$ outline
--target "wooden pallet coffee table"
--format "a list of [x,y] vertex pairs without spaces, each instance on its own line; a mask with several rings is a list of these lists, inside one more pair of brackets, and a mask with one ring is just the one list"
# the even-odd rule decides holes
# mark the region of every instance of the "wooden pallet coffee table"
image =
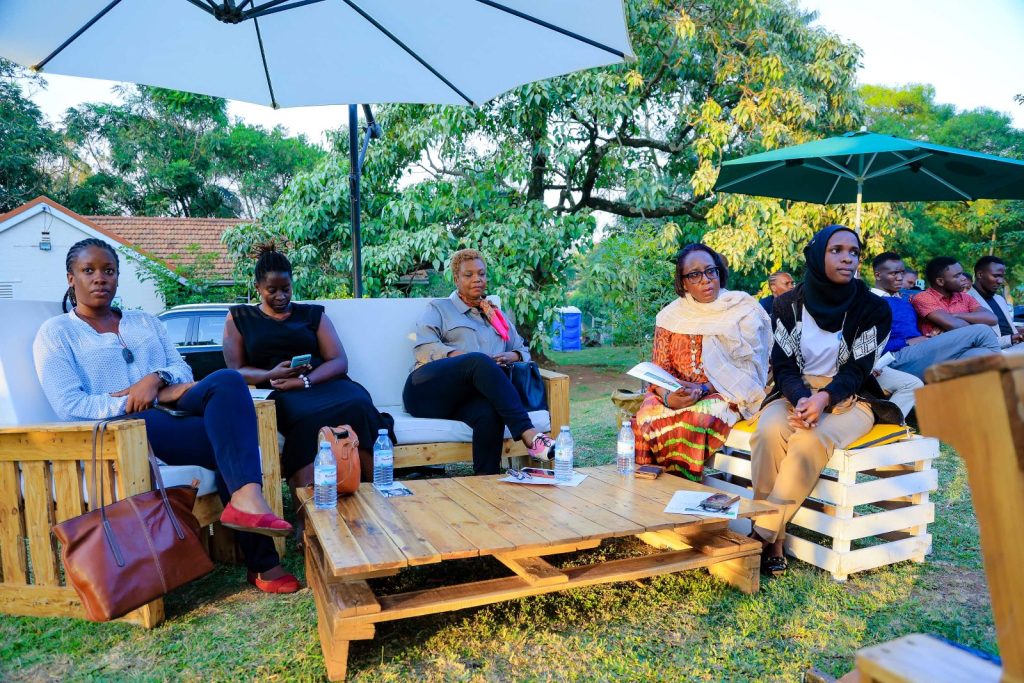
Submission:
[[[336,512],[306,508],[306,576],[316,603],[320,639],[330,680],[343,680],[346,672],[349,641],[374,638],[376,623],[460,609],[576,587],[631,580],[702,567],[748,594],[759,590],[759,543],[728,530],[725,520],[663,513],[667,501],[679,489],[714,490],[670,475],[653,481],[621,477],[612,466],[579,469],[589,475],[578,487],[528,486],[498,482],[499,476],[447,478],[403,482],[415,495],[401,498],[382,498],[370,484],[363,484],[355,495],[340,499]],[[396,574],[403,567],[490,555],[512,570],[509,577],[390,595],[375,595],[366,579]],[[544,560],[542,556],[597,547],[604,538],[635,536],[664,552],[560,570]],[[770,504],[743,500],[739,515],[748,518],[777,513]],[[299,491],[300,501],[309,500],[310,491]]]

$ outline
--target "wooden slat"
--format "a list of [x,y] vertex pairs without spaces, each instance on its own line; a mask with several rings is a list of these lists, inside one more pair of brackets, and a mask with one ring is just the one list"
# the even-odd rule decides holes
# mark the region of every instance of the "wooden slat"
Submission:
[[568,582],[568,576],[544,560],[538,557],[511,558],[499,553],[494,556],[518,576],[532,586],[539,586],[554,585]]
[[569,489],[557,486],[537,486],[531,488],[536,494],[549,500],[568,510],[574,514],[587,519],[605,528],[615,537],[633,535],[644,529],[631,520],[619,515],[604,508],[592,501],[580,498],[572,494]]
[[[613,464],[586,470],[596,478],[610,484],[636,493],[661,505],[663,510],[676,491],[684,490],[705,492],[709,495],[721,492],[717,489],[672,475],[663,475],[654,480],[640,479],[619,475]],[[762,501],[741,500],[737,516],[746,518],[769,514],[776,514],[776,510],[773,506]],[[671,515],[673,519],[686,519],[689,515]],[[698,519],[705,519],[699,516],[692,516]]]
[[[14,586],[5,581],[0,587],[0,614],[19,615],[42,617],[64,617],[85,618],[85,611],[76,593],[71,587],[34,585]],[[164,620],[163,600],[157,600],[122,617],[116,621],[137,624],[147,628],[153,628]]]
[[[614,582],[635,580],[712,565],[720,560],[691,549],[610,561],[594,565],[569,568],[563,571],[569,578],[565,583],[533,587],[518,576],[379,597],[382,610],[379,614],[362,616],[360,620],[376,622],[407,618],[483,605],[565,589]],[[725,559],[744,556],[739,554]]]
[[989,355],[951,361],[931,366],[925,371],[925,378],[928,385],[951,380],[961,377],[981,374],[989,371],[1016,370],[1024,368],[1024,354],[1002,354],[998,353]]
[[21,498],[20,477],[17,464],[13,462],[0,462],[0,567],[3,573],[3,582],[8,585],[17,584],[27,584],[27,565],[24,541],[25,531],[21,508]]
[[318,540],[313,536],[306,534],[307,557],[306,557],[308,578],[315,579],[323,583],[325,590],[322,594],[330,597],[331,610],[333,614],[332,619],[350,617],[380,612],[380,607],[375,595],[364,580],[350,581],[337,579],[326,574],[322,548]]
[[363,514],[372,515],[380,526],[390,535],[393,541],[406,557],[410,565],[428,564],[441,561],[441,553],[429,543],[410,521],[405,518],[398,509],[374,490],[364,485],[360,487],[354,495],[355,500],[361,507]]
[[492,505],[455,481],[448,479],[432,480],[433,486],[483,523],[492,531],[512,543],[515,549],[520,551],[544,548],[551,544],[548,540],[528,525],[521,522],[515,510],[506,511]]
[[[55,425],[33,426],[29,432],[25,427],[11,428],[0,428],[0,461],[14,462],[19,461],[46,460],[52,461],[65,460],[90,460],[92,451],[92,423],[70,423],[70,428],[62,424]],[[126,429],[137,428],[140,424],[144,430],[144,423],[140,420],[128,420],[113,423],[108,430],[103,446],[97,456],[104,460],[113,460],[117,458],[115,434]]]
[[504,557],[515,559],[537,556],[560,554],[592,549],[599,546],[602,542],[600,538],[587,540],[575,541],[571,543],[563,544],[547,545],[540,549],[520,549],[504,553]]
[[[441,560],[466,558],[479,556],[479,548],[472,542],[450,528],[445,520],[433,509],[429,501],[420,496],[415,495],[389,499],[390,504],[397,508],[404,518],[414,523],[416,529],[441,555]],[[378,495],[374,489],[369,495]],[[415,482],[404,482],[408,485]]]
[[47,461],[22,462],[22,477],[24,485],[25,532],[28,539],[31,562],[33,583],[46,586],[59,586],[58,564],[55,543],[50,531],[54,522],[53,517],[54,511]]
[[363,555],[374,569],[394,569],[408,566],[408,560],[372,515],[364,515],[361,506],[350,495],[339,499],[337,507],[338,515],[359,545]]
[[920,634],[912,634],[893,641],[861,649],[856,656],[857,669],[862,680],[877,683],[960,683],[966,681],[973,683],[997,683],[1001,680],[1010,682],[1014,679],[1002,676],[999,665],[932,637]]
[[[428,444],[400,444],[395,446],[395,467],[406,467],[466,462],[472,460],[472,444],[467,442],[444,442]],[[512,439],[505,439],[502,446],[502,457],[515,457],[527,455],[527,447],[520,441]]]
[[76,517],[84,513],[85,507],[82,485],[82,471],[79,461],[60,461],[52,463],[52,471],[55,489],[56,515],[55,519],[57,523]]
[[721,562],[709,566],[708,570],[711,574],[728,583],[745,594],[753,594],[758,592],[760,587],[760,554]]
[[[320,510],[315,508],[310,501],[305,507],[308,528],[312,529],[323,547],[327,574],[331,576],[343,576],[373,571],[375,567],[364,554],[359,544],[335,510]],[[303,494],[300,489],[297,495]]]
[[561,543],[579,539],[611,537],[611,532],[587,520],[578,518],[569,511],[536,494],[528,486],[496,482],[500,475],[493,475],[485,477],[466,477],[455,479],[458,483],[493,505],[506,510],[515,511],[516,515],[540,534],[546,537],[551,541]]
[[511,550],[517,548],[514,543],[498,533],[475,515],[447,496],[437,484],[440,480],[406,481],[407,486],[413,491],[415,496],[421,498],[453,533],[459,534],[477,549],[478,554],[482,552]]
[[570,380],[567,375],[547,370],[541,369],[541,375],[544,382],[548,403],[550,419],[550,434],[555,435],[560,431],[561,427],[570,424],[570,403],[569,398]]

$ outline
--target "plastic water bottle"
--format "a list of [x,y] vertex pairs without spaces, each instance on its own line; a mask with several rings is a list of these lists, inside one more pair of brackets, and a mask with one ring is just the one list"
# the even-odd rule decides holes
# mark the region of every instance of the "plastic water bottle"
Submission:
[[630,419],[624,419],[623,423],[617,438],[616,457],[617,470],[619,474],[628,476],[633,474],[635,461],[635,444],[633,431]]
[[573,475],[574,441],[569,426],[563,426],[559,435],[556,441],[555,450],[555,483],[568,483],[572,481]]
[[393,467],[394,463],[393,446],[386,429],[379,429],[378,437],[373,446],[373,482],[376,487],[389,487],[393,482]]
[[329,443],[324,442],[320,444],[314,463],[314,506],[318,509],[332,509],[337,507],[337,465]]

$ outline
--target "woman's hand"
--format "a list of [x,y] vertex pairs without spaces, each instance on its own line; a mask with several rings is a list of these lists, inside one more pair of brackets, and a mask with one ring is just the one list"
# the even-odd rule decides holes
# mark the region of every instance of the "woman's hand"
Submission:
[[505,366],[519,361],[520,359],[518,352],[512,351],[497,353],[492,358],[500,365]]
[[161,403],[171,404],[176,402],[190,389],[195,386],[195,382],[181,383],[168,385],[159,390],[157,400]]
[[312,370],[312,366],[307,364],[293,368],[290,365],[290,360],[285,360],[280,363],[269,371],[266,378],[273,384],[273,380],[296,378],[301,374],[307,374]]
[[828,405],[830,398],[828,392],[820,391],[809,397],[801,398],[795,407],[789,417],[789,422],[793,427],[803,429],[808,429],[816,427],[825,409]]
[[271,387],[276,391],[287,391],[301,389],[305,389],[305,384],[300,378],[295,377],[291,378],[273,379],[270,382]]
[[111,393],[110,395],[117,398],[127,396],[126,413],[130,414],[151,408],[157,396],[161,380],[156,374],[150,373],[126,389]]
[[692,406],[701,398],[702,391],[699,385],[688,382],[681,382],[681,388],[673,392],[668,395],[667,403],[669,408],[674,410],[678,410]]

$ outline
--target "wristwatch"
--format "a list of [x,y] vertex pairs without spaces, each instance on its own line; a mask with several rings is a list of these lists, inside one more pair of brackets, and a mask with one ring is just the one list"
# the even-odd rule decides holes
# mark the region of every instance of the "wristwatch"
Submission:
[[160,383],[160,388],[164,388],[172,383],[172,379],[171,375],[167,372],[163,370],[158,370],[153,372],[159,377]]

